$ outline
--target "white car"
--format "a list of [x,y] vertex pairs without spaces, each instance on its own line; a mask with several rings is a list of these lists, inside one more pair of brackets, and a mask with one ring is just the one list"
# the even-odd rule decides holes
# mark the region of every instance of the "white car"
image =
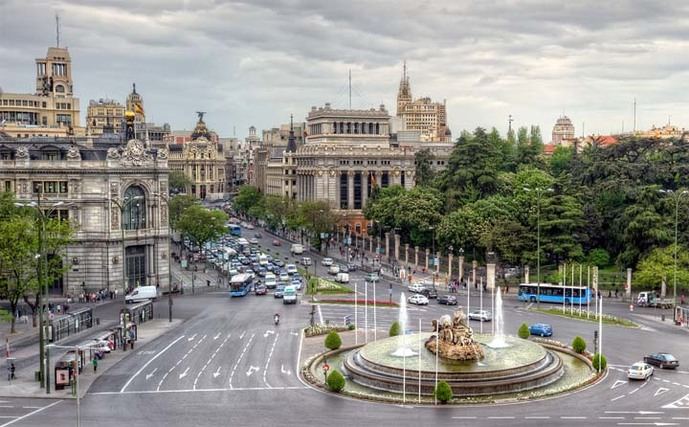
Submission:
[[424,296],[420,294],[413,294],[415,295],[411,295],[408,299],[408,303],[418,305],[428,305],[429,303],[429,299]]
[[416,293],[422,293],[426,288],[423,284],[419,283],[414,283],[410,285],[409,284],[408,290],[409,292]]
[[324,266],[332,266],[333,264],[333,259],[329,257],[326,257],[322,259],[321,264]]
[[654,372],[654,368],[650,365],[646,363],[642,362],[637,362],[632,365],[627,371],[627,378],[634,380],[645,380],[652,376]]
[[249,243],[253,245],[257,245],[258,244],[258,240],[255,238],[250,238],[249,241]]
[[296,265],[292,264],[287,264],[285,267],[286,272],[290,275],[296,274],[298,272],[297,269]]
[[289,274],[286,272],[280,272],[279,276],[279,280],[283,282],[288,282],[290,281]]
[[472,310],[468,315],[468,319],[471,320],[477,320],[482,322],[491,321],[492,319],[492,315],[490,311],[484,310]]
[[340,273],[340,269],[338,265],[331,265],[328,270],[328,274],[332,275],[336,275]]

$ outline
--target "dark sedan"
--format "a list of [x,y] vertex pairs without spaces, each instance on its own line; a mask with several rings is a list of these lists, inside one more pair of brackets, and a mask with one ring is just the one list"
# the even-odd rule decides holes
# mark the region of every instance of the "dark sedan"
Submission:
[[672,354],[666,353],[653,353],[644,357],[643,361],[646,363],[657,366],[661,369],[675,369],[679,366],[679,362]]
[[430,299],[438,298],[438,294],[436,289],[432,287],[430,287],[422,290],[420,293]]
[[266,295],[267,293],[267,289],[265,285],[257,285],[255,289],[255,295]]
[[457,305],[457,299],[455,296],[451,295],[445,295],[438,297],[437,301],[439,303],[437,304],[452,305]]

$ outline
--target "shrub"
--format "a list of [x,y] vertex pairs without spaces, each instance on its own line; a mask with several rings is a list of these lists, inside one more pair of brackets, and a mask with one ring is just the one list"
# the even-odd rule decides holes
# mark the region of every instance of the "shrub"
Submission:
[[528,339],[530,336],[530,331],[528,326],[526,323],[522,323],[518,330],[518,336],[523,339]]
[[336,331],[332,331],[326,336],[325,341],[325,347],[331,350],[335,350],[338,349],[342,345],[342,341],[339,335]]
[[452,389],[446,381],[442,381],[438,383],[435,392],[435,396],[440,402],[445,403],[452,399],[453,395]]
[[389,330],[389,336],[391,337],[395,336],[399,336],[401,332],[401,327],[399,323],[400,322],[394,321],[396,322],[393,322]]
[[352,323],[348,325],[348,330],[355,330],[356,326],[355,328],[355,325]]
[[601,371],[606,369],[607,365],[607,361],[605,356],[598,353],[595,353],[593,357],[592,362],[594,369],[598,371],[600,367]]
[[585,340],[581,337],[577,336],[573,339],[572,344],[572,348],[576,353],[580,354],[584,353],[584,352],[586,348],[586,344]]
[[344,388],[345,384],[345,380],[343,376],[337,369],[333,369],[327,376],[326,383],[329,389],[334,392],[340,392]]

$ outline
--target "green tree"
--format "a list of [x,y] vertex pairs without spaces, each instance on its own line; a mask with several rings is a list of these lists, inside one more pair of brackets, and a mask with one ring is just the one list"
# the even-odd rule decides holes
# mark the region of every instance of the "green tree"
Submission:
[[434,172],[432,168],[432,164],[434,157],[430,150],[426,148],[415,152],[416,186],[428,186],[434,178]]
[[585,221],[582,207],[579,201],[572,195],[557,194],[542,201],[541,214],[541,246],[545,257],[556,263],[565,260],[581,260],[583,256],[583,248],[580,240],[584,234]]
[[581,337],[580,336],[576,336],[573,340],[571,345],[573,350],[577,353],[579,354],[583,354],[586,349],[586,344],[585,340]]
[[451,388],[448,383],[444,381],[440,381],[437,385],[434,393],[436,398],[443,404],[449,402],[453,397],[453,392]]
[[245,214],[249,214],[249,210],[253,207],[260,204],[263,198],[263,194],[256,187],[245,185],[239,188],[237,195],[233,197],[232,204],[233,208],[237,211]]
[[401,332],[401,327],[399,323],[400,322],[394,321],[391,325],[389,331],[389,336],[391,337],[395,336],[399,336]]
[[187,208],[181,216],[177,224],[177,228],[180,233],[187,238],[203,252],[206,243],[217,239],[223,235],[226,231],[225,224],[228,218],[227,214],[219,210],[211,210],[198,205],[192,205]]
[[600,268],[610,265],[610,256],[608,252],[604,249],[600,248],[595,248],[590,251],[588,255],[588,263],[596,266]]
[[170,225],[172,229],[177,230],[177,225],[184,212],[191,206],[200,204],[194,196],[183,194],[180,195],[172,196],[169,201],[169,217]]
[[599,371],[603,371],[606,369],[607,365],[607,360],[605,356],[599,353],[595,353],[593,356],[592,361],[593,367],[596,371],[601,370]]
[[187,187],[192,186],[192,181],[181,171],[175,170],[170,171],[168,181],[171,194],[172,193],[186,193]]
[[341,338],[337,332],[333,330],[333,331],[329,332],[326,337],[324,343],[326,348],[330,350],[336,350],[340,348],[342,344],[342,342]]
[[550,164],[550,170],[554,176],[561,176],[572,168],[571,163],[573,160],[574,152],[574,148],[572,147],[557,146],[554,151],[550,159],[549,166]]
[[334,229],[338,219],[337,215],[331,210],[327,201],[307,201],[300,204],[299,208],[300,212],[301,221],[304,227],[311,238],[312,245],[321,251],[322,242],[321,235],[324,233],[331,233]]
[[[663,280],[669,285],[673,285],[675,272],[674,253],[675,255],[674,244],[663,248],[655,248],[639,262],[638,268],[634,276],[634,283],[646,286],[660,286]],[[684,247],[678,246],[677,255],[677,280],[678,286],[685,286],[689,285],[689,253]]]
[[530,336],[530,331],[528,326],[526,323],[522,323],[519,328],[518,331],[518,336],[523,339],[528,339]]
[[329,389],[334,392],[339,392],[344,389],[345,385],[345,380],[343,375],[336,369],[332,369],[332,371],[327,375],[326,383]]

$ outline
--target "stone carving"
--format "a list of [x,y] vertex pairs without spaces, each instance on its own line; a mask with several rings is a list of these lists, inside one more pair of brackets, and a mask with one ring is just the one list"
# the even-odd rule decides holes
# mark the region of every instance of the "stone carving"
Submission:
[[167,225],[168,219],[168,207],[167,205],[163,205],[162,204],[160,213],[161,221],[161,226],[163,226]]
[[168,159],[168,153],[167,149],[162,149],[162,148],[158,150],[158,159],[163,160]]
[[117,197],[119,193],[119,187],[118,183],[114,182],[113,181],[110,185],[110,193],[112,197]]
[[462,310],[454,311],[452,319],[449,315],[442,315],[439,320],[433,320],[433,327],[436,332],[437,336],[433,335],[426,341],[425,347],[434,354],[437,350],[439,356],[447,359],[458,360],[478,360],[484,357],[483,347],[473,339],[473,332],[470,326],[466,322],[466,317]]
[[69,160],[81,160],[81,155],[79,150],[77,146],[75,145],[70,145],[67,152],[66,157]]
[[146,149],[142,142],[135,139],[131,139],[127,144],[121,155],[122,164],[136,166],[142,166],[143,164],[152,160],[152,157],[149,150]]
[[114,207],[112,208],[111,209],[111,230],[115,230],[119,228],[119,212],[118,208]]
[[18,159],[28,159],[29,157],[29,153],[27,148],[25,147],[18,147],[15,154],[15,158]]
[[119,150],[116,148],[109,148],[107,152],[107,159],[110,160],[115,160],[121,158]]

